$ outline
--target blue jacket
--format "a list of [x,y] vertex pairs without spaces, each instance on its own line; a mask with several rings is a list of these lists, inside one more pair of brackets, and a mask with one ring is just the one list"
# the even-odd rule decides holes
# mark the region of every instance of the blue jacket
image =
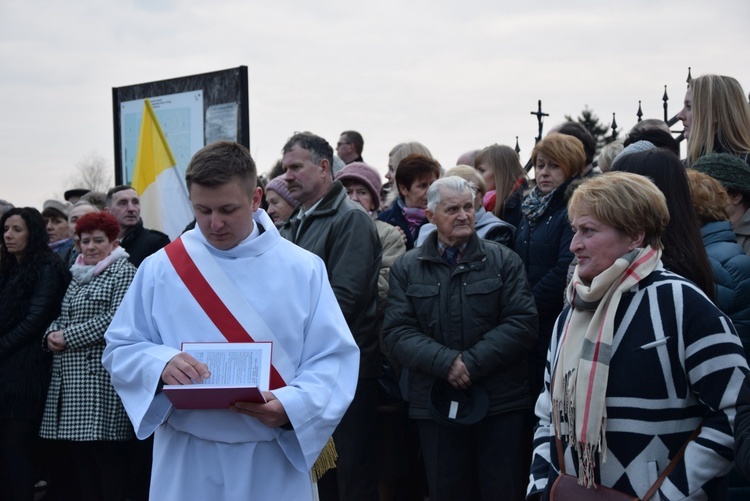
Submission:
[[737,243],[730,221],[718,221],[705,224],[701,229],[701,234],[708,257],[713,269],[716,286],[716,305],[723,312],[730,317],[742,341],[746,354],[750,353],[750,256],[746,255],[742,247]]

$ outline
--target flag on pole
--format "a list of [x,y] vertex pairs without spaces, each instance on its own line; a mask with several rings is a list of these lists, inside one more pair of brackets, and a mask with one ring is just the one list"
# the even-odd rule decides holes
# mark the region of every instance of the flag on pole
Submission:
[[148,99],[145,99],[137,152],[134,165],[134,173],[131,186],[138,193],[141,203],[141,215],[145,227],[159,230],[166,234],[173,240],[180,235],[185,226],[193,220],[194,215],[184,180],[178,169],[177,164],[151,104]]

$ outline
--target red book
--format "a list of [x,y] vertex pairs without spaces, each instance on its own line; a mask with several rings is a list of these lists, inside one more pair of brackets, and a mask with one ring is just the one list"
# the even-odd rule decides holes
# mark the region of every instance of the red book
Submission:
[[165,385],[162,390],[176,409],[227,409],[237,402],[250,402],[265,403],[266,401],[260,389],[254,386],[230,385],[215,385],[195,384],[193,385]]
[[269,390],[272,342],[224,343],[198,343],[183,343],[182,349],[207,365],[211,374],[207,380],[201,383],[184,385],[165,385],[162,390],[176,409],[227,409],[236,402],[249,402],[266,403],[261,390]]

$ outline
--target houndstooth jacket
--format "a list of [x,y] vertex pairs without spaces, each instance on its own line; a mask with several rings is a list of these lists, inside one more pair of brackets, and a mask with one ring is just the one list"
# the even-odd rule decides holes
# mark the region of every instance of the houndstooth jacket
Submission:
[[132,427],[122,404],[111,383],[109,374],[104,368],[101,361],[105,345],[104,335],[137,270],[127,259],[127,254],[123,252],[123,257],[115,261],[105,270],[89,282],[84,284],[74,277],[64,297],[60,316],[47,328],[47,333],[58,330],[64,331],[65,350],[54,354],[51,379],[39,436],[48,439],[82,441],[109,441],[126,440],[133,437]]

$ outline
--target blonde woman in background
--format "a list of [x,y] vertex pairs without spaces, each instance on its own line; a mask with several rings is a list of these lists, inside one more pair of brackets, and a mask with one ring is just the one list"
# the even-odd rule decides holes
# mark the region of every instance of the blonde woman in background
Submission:
[[615,158],[624,148],[623,139],[620,138],[606,145],[602,148],[598,157],[598,166],[602,172],[608,172],[611,168]]
[[412,154],[419,154],[432,159],[433,157],[428,148],[421,143],[413,140],[412,142],[400,143],[392,148],[389,153],[388,162],[388,170],[385,176],[388,182],[386,188],[388,192],[386,199],[382,201],[381,210],[386,210],[395,201],[398,196],[398,190],[395,185],[396,180],[395,176],[396,170],[399,164],[403,159]]
[[738,81],[732,77],[721,75],[704,75],[691,80],[684,101],[684,107],[676,116],[683,122],[685,137],[687,141],[687,163],[689,167],[702,156],[712,153],[728,153],[740,157],[750,165],[750,105],[747,100],[747,96]]
[[521,204],[523,197],[523,185],[526,178],[526,174],[521,166],[518,154],[508,146],[495,144],[480,151],[475,158],[474,166],[484,179],[486,186],[486,194],[483,201],[483,205],[486,210],[517,228],[520,224],[522,215],[521,210]]

